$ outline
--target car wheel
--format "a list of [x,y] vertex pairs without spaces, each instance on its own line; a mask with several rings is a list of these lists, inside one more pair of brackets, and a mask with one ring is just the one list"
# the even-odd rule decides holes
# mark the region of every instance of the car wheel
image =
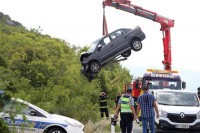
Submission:
[[155,123],[155,133],[159,133],[160,129],[160,125]]
[[135,52],[136,50],[136,52],[141,50],[142,48],[142,44],[140,40],[138,39],[132,39],[131,43],[131,47]]
[[92,73],[98,73],[100,71],[101,67],[100,63],[97,61],[93,61],[89,63],[89,68]]
[[124,57],[129,57],[131,54],[131,50],[129,50],[125,52],[120,55]]
[[48,133],[66,133],[66,131],[65,131],[61,128],[55,127],[50,129],[48,129],[50,130],[46,132]]

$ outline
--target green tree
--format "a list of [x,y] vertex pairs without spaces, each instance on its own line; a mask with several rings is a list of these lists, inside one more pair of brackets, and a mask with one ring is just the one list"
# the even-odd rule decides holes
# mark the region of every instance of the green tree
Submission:
[[123,91],[124,83],[132,81],[132,77],[127,69],[122,67],[119,63],[115,63],[109,64],[102,68],[101,72],[97,74],[96,79],[89,83],[87,79],[80,71],[81,67],[81,63],[79,59],[81,53],[89,48],[87,47],[82,47],[71,45],[66,41],[46,35],[41,34],[39,29],[34,29],[28,30],[21,25],[9,25],[3,20],[10,19],[4,16],[2,21],[0,21],[0,87],[12,97],[16,97],[30,102],[38,106],[51,113],[56,113],[77,119],[85,123],[90,120],[94,122],[100,120],[98,98],[99,94],[102,90],[107,92],[109,96],[108,103],[111,108],[115,105],[113,100],[119,90]]

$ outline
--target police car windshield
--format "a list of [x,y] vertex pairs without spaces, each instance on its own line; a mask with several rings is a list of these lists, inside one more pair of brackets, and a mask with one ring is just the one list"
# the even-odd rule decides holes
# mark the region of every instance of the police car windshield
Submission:
[[179,106],[199,106],[198,98],[197,97],[195,93],[175,91],[159,91],[157,92],[156,93],[156,97],[158,104],[164,105]]

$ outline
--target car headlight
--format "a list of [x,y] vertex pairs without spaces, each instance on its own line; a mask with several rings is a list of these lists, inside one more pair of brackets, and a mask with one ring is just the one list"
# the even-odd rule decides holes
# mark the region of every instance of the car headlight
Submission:
[[70,124],[70,125],[75,127],[82,128],[82,124],[74,122],[70,122],[66,120],[64,121],[69,124]]
[[162,117],[167,118],[167,112],[163,110],[159,110],[159,114],[161,118]]
[[196,115],[197,119],[200,119],[200,110]]

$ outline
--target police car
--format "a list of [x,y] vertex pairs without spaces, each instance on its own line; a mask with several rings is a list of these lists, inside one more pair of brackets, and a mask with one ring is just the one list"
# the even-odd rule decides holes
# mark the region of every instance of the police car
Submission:
[[84,133],[84,125],[78,121],[71,118],[55,114],[51,114],[36,106],[20,99],[12,99],[5,103],[3,110],[3,112],[0,112],[0,118],[3,118],[6,124],[8,124],[10,130],[18,131],[16,132],[18,133],[22,132],[25,133]]

